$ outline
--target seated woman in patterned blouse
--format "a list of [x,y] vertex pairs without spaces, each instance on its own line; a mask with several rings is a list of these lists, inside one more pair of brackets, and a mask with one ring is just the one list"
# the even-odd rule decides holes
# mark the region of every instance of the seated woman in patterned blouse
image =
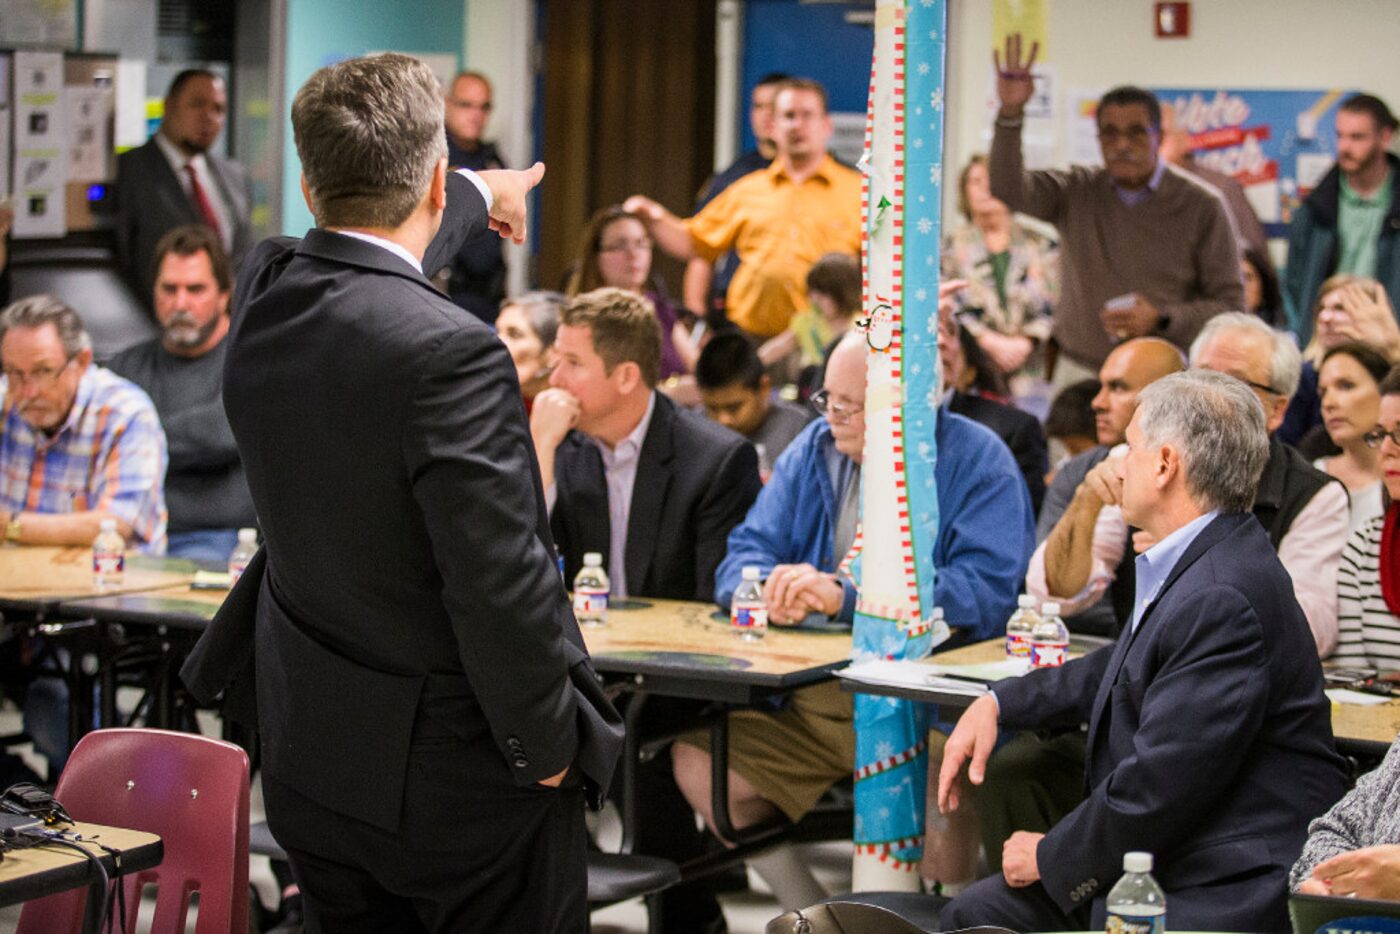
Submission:
[[1359,778],[1355,787],[1325,814],[1311,823],[1308,838],[1300,858],[1291,871],[1290,886],[1294,892],[1318,895],[1350,895],[1371,899],[1400,901],[1400,742],[1394,742],[1379,768]]

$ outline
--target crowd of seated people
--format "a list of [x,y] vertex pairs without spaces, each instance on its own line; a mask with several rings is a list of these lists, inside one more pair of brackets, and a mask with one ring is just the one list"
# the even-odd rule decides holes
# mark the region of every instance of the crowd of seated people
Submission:
[[[1344,123],[1375,143],[1348,145],[1291,239],[1308,253],[1312,286],[1290,279],[1288,296],[1258,244],[1239,244],[1229,202],[1166,147],[1162,111],[1151,93],[1125,85],[1105,94],[1097,112],[1103,168],[1026,170],[1020,140],[1033,57],[1009,45],[999,65],[991,155],[971,158],[960,177],[959,207],[968,222],[944,244],[943,275],[959,280],[937,320],[945,392],[938,419],[936,598],[964,641],[997,637],[1020,591],[1063,604],[1070,628],[1128,643],[1111,667],[1112,646],[1061,673],[996,687],[996,702],[971,710],[944,753],[943,805],[970,791],[954,772],[967,759],[989,879],[965,890],[944,923],[1097,924],[1125,848],[1154,849],[1180,926],[1249,911],[1276,925],[1289,877],[1294,890],[1400,899],[1397,752],[1347,794],[1325,715],[1319,660],[1400,669],[1400,328],[1389,296],[1390,240],[1358,245],[1348,206],[1395,184],[1389,109],[1366,94],[1341,103]],[[745,564],[761,566],[772,624],[852,619],[856,584],[838,569],[855,533],[864,432],[858,176],[827,153],[831,126],[821,85],[794,78],[772,84],[771,156],[686,220],[643,195],[597,212],[584,227],[566,294],[531,290],[504,299],[494,325],[516,368],[564,576],[571,581],[589,551],[602,554],[614,595],[727,603]],[[239,527],[257,526],[220,395],[235,232],[207,222],[196,205],[192,223],[153,239],[148,279],[161,337],[97,365],[76,311],[47,296],[20,296],[0,314],[5,409],[0,431],[0,530],[15,543],[88,545],[108,517],[135,549],[222,562]],[[798,821],[853,764],[851,696],[828,685],[797,693],[782,710],[744,712],[731,721],[730,812],[738,829],[775,817]],[[708,734],[684,730],[695,709],[680,705],[652,714],[646,728],[680,737],[641,776],[639,849],[683,860],[705,849],[696,824],[713,826]],[[686,260],[711,261],[733,248],[743,263],[729,287],[727,321],[676,306],[651,268],[654,247]],[[723,930],[712,891],[691,884],[661,899],[666,930]],[[1233,846],[1191,866],[1185,855],[1228,843],[1230,816],[1186,828],[1165,810],[1224,808],[1267,843]],[[1183,702],[1238,710],[1189,736],[1163,714],[1158,688]],[[1162,788],[1149,769],[1181,779],[1191,758],[1217,758],[1229,789]],[[1309,780],[1287,807],[1264,807],[1279,768]],[[1113,783],[1143,781],[1129,820]],[[1056,241],[1018,222],[1016,211],[1056,226]],[[1316,241],[1341,244],[1323,270]],[[668,382],[693,379],[694,396],[669,393]],[[196,200],[203,167],[180,178]],[[1102,719],[1104,684],[1112,684],[1112,723]],[[1188,574],[1212,606],[1174,583]],[[803,219],[802,237],[780,238],[794,215]],[[67,749],[57,738],[44,749],[59,764]],[[996,729],[1021,731],[992,750]]]

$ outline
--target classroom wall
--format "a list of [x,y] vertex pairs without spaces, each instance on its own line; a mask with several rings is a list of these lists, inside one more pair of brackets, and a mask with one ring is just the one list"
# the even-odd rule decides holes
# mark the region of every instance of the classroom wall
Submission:
[[388,50],[416,53],[445,54],[455,57],[460,68],[466,41],[466,10],[464,0],[397,0],[391,3],[372,0],[287,0],[287,28],[285,140],[282,156],[283,185],[282,204],[282,231],[299,236],[314,224],[299,188],[300,171],[290,125],[290,105],[296,91],[316,69],[348,57]]

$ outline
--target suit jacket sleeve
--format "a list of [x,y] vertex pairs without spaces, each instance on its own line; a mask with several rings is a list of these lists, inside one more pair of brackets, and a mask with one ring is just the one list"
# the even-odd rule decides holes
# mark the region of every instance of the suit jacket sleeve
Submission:
[[1035,670],[1022,677],[999,681],[991,687],[999,706],[999,726],[1003,729],[1025,729],[1046,730],[1075,728],[1088,721],[1096,694],[1113,655],[1115,646],[1109,645],[1100,648],[1081,658],[1075,659],[1060,667]]
[[531,465],[532,449],[513,367],[505,348],[482,328],[462,328],[443,340],[428,360],[409,405],[402,443],[408,478],[432,544],[443,587],[443,601],[454,628],[460,660],[504,758],[514,764],[515,783],[525,785],[556,774],[573,762],[577,747],[577,694],[569,680],[570,661],[560,608],[566,597],[551,553],[536,527],[541,491]]
[[474,184],[456,171],[448,173],[446,190],[447,202],[439,230],[425,252],[421,266],[426,277],[431,278],[448,264],[467,240],[483,233],[488,229],[488,212],[484,198]]
[[759,475],[756,451],[751,444],[745,442],[734,445],[719,465],[696,511],[695,579],[698,592],[693,599],[706,602],[715,599],[716,571],[726,555],[730,533],[742,522],[763,486]]
[[[1214,584],[1199,588],[1193,600],[1175,605],[1170,619],[1146,617],[1141,625],[1157,625],[1161,631],[1153,646],[1155,671],[1148,684],[1119,679],[1105,702],[1116,716],[1130,716],[1135,707],[1139,724],[1126,751],[1083,803],[1052,828],[1037,847],[1037,859],[1047,893],[1066,911],[1075,908],[1070,891],[1084,878],[1113,879],[1121,870],[1122,853],[1148,845],[1159,854],[1171,854],[1184,836],[1197,830],[1196,816],[1211,813],[1218,798],[1231,790],[1233,777],[1252,746],[1239,738],[1257,735],[1265,715],[1271,687],[1262,627],[1246,598],[1233,588]],[[1200,750],[1211,750],[1210,768],[1201,768]],[[1139,633],[1137,638],[1152,638],[1152,633]]]

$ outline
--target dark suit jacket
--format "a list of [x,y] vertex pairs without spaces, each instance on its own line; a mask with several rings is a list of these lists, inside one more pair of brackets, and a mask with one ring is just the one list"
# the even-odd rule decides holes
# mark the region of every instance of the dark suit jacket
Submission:
[[1017,408],[982,397],[954,391],[948,405],[952,412],[971,419],[991,429],[1010,449],[1025,480],[1031,499],[1034,514],[1038,515],[1045,495],[1045,477],[1049,469],[1045,437],[1040,422],[1032,415]]
[[1134,633],[1082,659],[995,685],[1004,728],[1072,727],[1087,719],[1086,800],[1050,830],[1038,846],[1037,860],[1047,892],[1066,913],[1092,900],[1096,924],[1102,924],[1106,894],[1119,876],[1126,850],[1155,852],[1154,874],[1167,893],[1173,926],[1218,930],[1287,930],[1286,885],[1288,871],[1301,849],[1309,820],[1323,813],[1344,791],[1344,770],[1334,747],[1328,703],[1312,637],[1287,576],[1258,521],[1251,515],[1220,515],[1189,545]]
[[[152,300],[154,280],[152,270],[156,245],[165,233],[177,226],[199,223],[203,220],[153,137],[141,146],[122,154],[118,159],[115,189],[117,218],[116,235],[119,258],[126,276],[141,301],[149,306]],[[250,223],[251,191],[245,170],[235,162],[207,152],[205,157],[234,223],[231,257],[236,272],[252,244],[252,231]]]
[[[713,599],[715,570],[725,554],[729,532],[744,518],[761,488],[755,449],[744,437],[699,415],[677,407],[669,398],[657,392],[653,416],[641,448],[628,523],[626,551],[626,578],[629,595],[709,602]],[[601,456],[595,444],[579,432],[570,432],[556,452],[556,499],[550,523],[570,582],[577,573],[586,552],[599,552],[606,560],[610,550],[610,525],[606,483]]]
[[[263,574],[251,567],[182,673],[198,697],[223,687],[239,674],[237,645],[255,646],[256,701],[266,773],[321,805],[392,832],[398,827],[411,738],[425,736],[493,741],[501,756],[492,765],[501,782],[529,785],[573,765],[597,786],[606,786],[621,746],[621,723],[598,689],[557,570],[537,467],[510,356],[488,327],[445,299],[403,260],[374,245],[315,228],[302,240],[266,240],[250,256],[238,286],[224,386],[225,402],[265,537]],[[469,181],[452,174],[442,229],[425,258],[424,269],[440,268],[465,236],[486,226],[484,202]]]

